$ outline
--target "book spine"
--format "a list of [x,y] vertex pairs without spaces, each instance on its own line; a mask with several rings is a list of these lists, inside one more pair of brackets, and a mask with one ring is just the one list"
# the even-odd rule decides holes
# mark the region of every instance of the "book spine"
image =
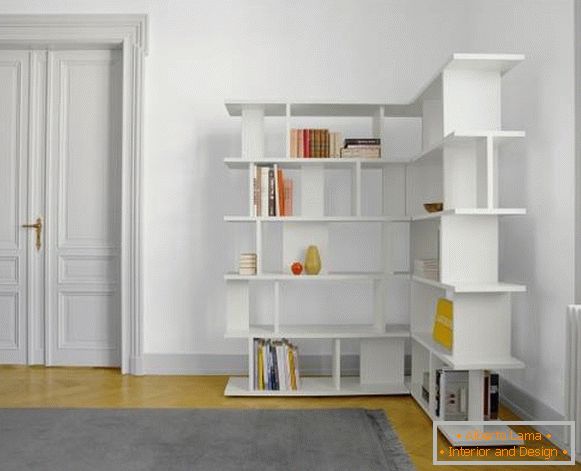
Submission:
[[440,412],[440,407],[442,391],[441,392],[442,369],[437,369],[436,372],[435,396],[435,414],[441,421]]
[[330,156],[330,133],[328,129],[326,129],[324,135],[324,147],[325,151],[324,153],[324,157],[329,158]]
[[355,145],[379,146],[381,145],[381,139],[379,138],[348,138],[346,139],[345,140],[345,147],[349,147]]
[[268,216],[276,216],[276,211],[275,190],[275,185],[274,168],[269,168],[268,171]]
[[274,188],[274,204],[275,208],[274,215],[279,217],[281,214],[281,207],[280,203],[279,196],[281,189],[279,185],[278,173],[279,173],[278,165],[274,163],[273,170],[273,174],[274,182],[273,180]]
[[260,201],[260,211],[259,213],[262,218],[268,216],[268,196],[269,180],[268,176],[269,170],[267,167],[260,167],[260,192],[261,196]]
[[280,390],[280,387],[278,379],[279,379],[278,365],[277,354],[276,346],[275,346],[271,344],[272,366],[272,378],[273,390]]
[[284,206],[285,216],[293,216],[293,208],[292,201],[293,197],[292,193],[293,189],[293,184],[292,179],[283,179],[284,195]]
[[298,351],[298,347],[294,345],[293,345],[292,349],[293,355],[293,359],[295,372],[296,390],[300,389],[300,371],[299,364]]
[[282,169],[278,169],[276,177],[277,177],[277,199],[279,206],[279,211],[278,216],[286,216],[285,204],[284,193],[284,175]]
[[259,341],[258,346],[258,390],[265,390],[264,373],[264,345],[262,341]]
[[259,211],[259,204],[260,198],[259,187],[260,189],[259,183],[259,179],[257,170],[256,166],[254,170],[253,181],[253,206],[252,211],[253,211],[252,215],[255,216],[259,216],[260,212]]
[[299,129],[297,130],[298,138],[297,137],[298,142],[297,144],[298,150],[297,148],[298,153],[297,154],[298,158],[304,158],[304,131],[303,129]]
[[265,361],[264,364],[264,368],[265,382],[266,390],[272,390],[271,375],[271,364],[270,341],[266,341],[264,348],[264,357]]
[[316,157],[320,159],[323,155],[323,151],[322,153],[323,148],[322,139],[323,134],[323,130],[321,129],[317,129],[317,138]]
[[485,371],[484,376],[484,402],[483,419],[486,420],[490,420],[490,410],[489,406],[490,400],[489,402],[490,396],[490,373]]
[[277,367],[278,373],[277,377],[279,386],[279,390],[283,391],[287,390],[286,383],[285,357],[284,352],[284,344],[280,344],[276,346],[277,363]]
[[290,158],[297,158],[298,156],[298,133],[297,129],[291,129],[290,133]]
[[295,365],[294,362],[294,358],[292,349],[292,345],[289,345],[287,351],[289,366],[290,386],[291,390],[297,390],[296,373]]
[[490,373],[490,393],[489,400],[490,420],[498,420],[499,404],[499,375],[496,373]]
[[309,140],[310,134],[308,129],[304,129],[303,132],[303,156],[304,158],[308,158],[310,157],[309,153],[310,147],[310,142]]
[[313,129],[309,129],[308,132],[309,138],[308,157],[312,158],[316,157],[315,152],[315,130]]
[[285,382],[286,390],[293,390],[292,386],[291,375],[290,363],[289,354],[290,348],[288,342],[285,341],[283,345],[284,371],[285,369]]

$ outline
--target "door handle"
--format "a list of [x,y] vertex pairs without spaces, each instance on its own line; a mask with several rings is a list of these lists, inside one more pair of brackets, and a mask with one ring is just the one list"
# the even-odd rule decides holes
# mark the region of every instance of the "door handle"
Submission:
[[42,220],[40,217],[36,219],[36,223],[32,224],[23,224],[22,227],[25,228],[35,229],[36,235],[36,241],[35,245],[38,252],[39,251],[41,247],[42,230],[43,224],[42,225]]

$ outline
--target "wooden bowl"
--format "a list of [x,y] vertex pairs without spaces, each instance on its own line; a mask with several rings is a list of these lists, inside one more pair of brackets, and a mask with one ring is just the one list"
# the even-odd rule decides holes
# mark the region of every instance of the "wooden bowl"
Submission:
[[443,210],[443,203],[441,202],[433,202],[431,203],[424,203],[424,207],[426,211],[430,213],[439,212]]

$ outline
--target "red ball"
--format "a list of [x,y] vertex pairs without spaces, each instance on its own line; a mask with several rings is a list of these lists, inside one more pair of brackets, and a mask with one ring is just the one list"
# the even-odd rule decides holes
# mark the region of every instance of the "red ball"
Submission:
[[295,275],[299,275],[301,274],[303,270],[303,266],[302,263],[301,263],[297,261],[297,262],[292,263],[291,268],[292,273]]

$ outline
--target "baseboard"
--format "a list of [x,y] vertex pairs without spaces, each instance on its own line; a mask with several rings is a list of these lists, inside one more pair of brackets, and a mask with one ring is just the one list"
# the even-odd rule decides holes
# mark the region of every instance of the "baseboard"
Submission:
[[144,374],[143,357],[130,357],[129,362],[129,370],[130,374],[138,376]]
[[[500,380],[500,400],[504,405],[523,420],[532,421],[562,421],[567,419],[564,416],[513,383],[501,377]],[[540,432],[544,434],[550,432],[553,436],[552,441],[561,448],[565,448],[567,441],[564,436],[563,431],[556,428],[549,430],[545,427],[541,426],[534,427]],[[577,460],[580,460],[578,455]]]
[[[232,355],[206,354],[163,354],[149,353],[142,356],[142,374],[159,375],[247,375],[247,356],[238,354]],[[331,375],[332,355],[301,355],[300,360],[301,373],[308,375]],[[341,355],[341,370],[343,375],[359,375],[359,355]],[[410,357],[406,355],[405,361],[406,371],[409,371]]]

